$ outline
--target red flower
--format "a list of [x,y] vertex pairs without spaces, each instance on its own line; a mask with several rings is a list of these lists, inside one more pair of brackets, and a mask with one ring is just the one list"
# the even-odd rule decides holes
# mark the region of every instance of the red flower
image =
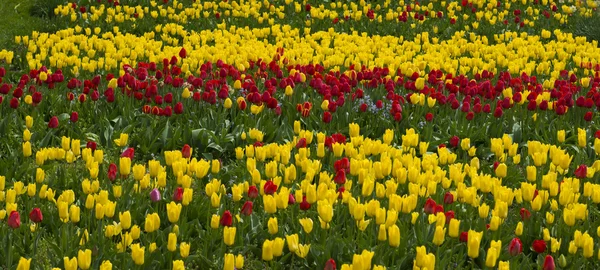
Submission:
[[[51,128],[57,128],[59,124],[59,121],[57,117],[55,116],[53,116],[48,123],[48,127]],[[11,103],[12,105],[12,100]]]
[[451,219],[455,218],[455,212],[451,210],[444,213],[446,217],[446,224],[449,224]]
[[305,148],[307,147],[307,143],[305,138],[300,138],[295,147],[299,149],[300,148]]
[[228,227],[232,226],[232,220],[233,222],[232,215],[229,210],[226,210],[221,217],[220,222],[220,223],[222,226],[226,226]]
[[17,109],[19,105],[19,100],[17,98],[13,97],[10,102],[10,107],[14,109]]
[[110,181],[114,181],[116,178],[117,172],[117,168],[116,164],[112,163],[109,166],[108,173],[108,177]]
[[187,54],[186,50],[184,50],[186,49],[182,47],[180,51],[179,52],[179,56],[182,58],[186,58]]
[[367,104],[363,103],[359,106],[361,107],[359,108],[361,112],[366,112],[368,107]]
[[70,120],[72,123],[76,123],[78,120],[78,112],[75,111],[71,113]]
[[435,212],[437,204],[433,199],[429,198],[428,198],[424,206],[424,212],[428,214],[432,214]]
[[427,122],[431,122],[433,119],[434,115],[431,113],[427,113],[425,116],[425,118]]
[[252,214],[253,210],[253,205],[252,201],[246,201],[242,207],[241,212],[244,215],[248,216]]
[[178,186],[174,192],[173,197],[173,201],[174,201],[178,202],[182,200],[183,194],[183,188]]
[[217,20],[220,19],[220,14],[218,11],[216,14],[215,12],[215,17]]
[[90,150],[95,151],[97,147],[97,146],[96,142],[92,141],[88,141],[86,145],[86,147],[92,149]]
[[253,185],[254,186],[250,186],[248,190],[248,197],[252,199],[258,197],[258,191],[257,187]]
[[330,123],[332,119],[332,116],[330,112],[329,111],[325,111],[323,115],[322,120],[324,123]]
[[306,201],[306,196],[303,196],[302,202],[300,204],[300,209],[305,211],[309,209],[310,209],[311,205],[311,204]]
[[20,215],[17,211],[12,211],[10,214],[7,224],[12,228],[15,229],[19,228],[21,224]]
[[305,6],[305,10],[306,12],[310,12],[311,8],[311,5],[310,4],[306,4]]
[[334,181],[338,184],[344,184],[346,181],[346,177],[345,170],[341,169],[339,170],[337,170]]
[[546,251],[547,245],[545,241],[543,240],[534,240],[532,244],[532,248],[535,252],[540,253],[542,253]]
[[336,263],[334,259],[330,258],[326,263],[324,269],[325,270],[336,270]]
[[494,117],[498,118],[502,116],[503,114],[502,108],[500,107],[496,107],[495,111],[494,112]]
[[508,250],[510,255],[515,256],[521,253],[523,248],[521,247],[523,246],[521,240],[517,237],[516,237],[512,239],[509,245]]
[[191,154],[191,147],[187,144],[185,144],[182,149],[181,152],[182,152],[182,156],[185,158],[190,158]]
[[584,120],[589,122],[590,121],[591,121],[593,117],[593,113],[589,111],[587,112],[586,112],[584,116]]
[[274,184],[272,180],[269,180],[265,183],[264,188],[264,193],[270,195],[274,194],[276,191],[278,186],[275,184]]
[[545,258],[543,266],[543,270],[553,270],[555,269],[555,265],[553,257],[551,255],[547,255]]
[[474,118],[474,113],[473,111],[469,111],[466,116],[466,119],[470,121],[471,120]]
[[523,208],[522,207],[520,211],[521,219],[523,220],[527,220],[529,219],[531,215],[530,211],[526,210],[528,209]]
[[295,198],[293,194],[289,194],[288,199],[288,204],[292,205],[296,203],[296,202]]
[[450,21],[451,24],[455,24],[456,23],[456,19],[455,18],[451,18]]
[[134,148],[130,148],[132,147],[128,148],[121,154],[121,157],[127,157],[133,160],[135,153],[135,152]]
[[452,147],[456,147],[458,146],[460,142],[460,138],[457,136],[453,136],[450,140],[449,142]]
[[42,222],[43,218],[42,212],[41,212],[40,208],[33,208],[29,215],[30,220],[34,222],[34,223],[38,223]]
[[445,204],[452,204],[454,201],[454,197],[452,193],[448,192],[447,191],[444,195],[444,200],[443,200]]
[[582,179],[586,177],[587,175],[587,166],[583,164],[576,169],[574,173],[577,178]]
[[467,242],[468,240],[468,232],[464,231],[466,232],[461,232],[460,236],[459,238],[460,242]]

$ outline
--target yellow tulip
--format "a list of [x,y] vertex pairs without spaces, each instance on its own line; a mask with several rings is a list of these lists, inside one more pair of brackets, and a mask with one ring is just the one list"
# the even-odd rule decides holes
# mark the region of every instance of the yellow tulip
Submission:
[[182,207],[182,205],[178,203],[172,201],[168,204],[167,205],[167,212],[168,218],[171,223],[177,223],[179,219]]
[[141,247],[139,243],[137,243],[132,245],[131,246],[132,258],[135,264],[138,265],[144,265],[145,247]]
[[225,227],[223,232],[224,236],[223,235],[224,242],[227,246],[231,246],[234,244],[235,240],[236,231],[236,227]]
[[91,250],[87,249],[85,251],[79,250],[78,252],[77,263],[80,269],[86,270],[90,268],[91,264],[91,257],[92,253]]

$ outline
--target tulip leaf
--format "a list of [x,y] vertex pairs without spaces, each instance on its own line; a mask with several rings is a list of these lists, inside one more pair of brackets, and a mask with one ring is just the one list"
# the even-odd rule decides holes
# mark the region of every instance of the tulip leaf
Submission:
[[166,144],[167,139],[168,137],[170,124],[169,126],[169,121],[168,119],[165,125],[165,128],[163,130],[161,134],[161,141],[163,146],[167,145]]

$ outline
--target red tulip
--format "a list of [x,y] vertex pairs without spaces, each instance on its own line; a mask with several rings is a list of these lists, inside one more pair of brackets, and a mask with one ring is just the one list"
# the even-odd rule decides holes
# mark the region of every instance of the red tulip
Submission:
[[577,178],[581,179],[586,178],[587,174],[587,166],[583,164],[576,169],[574,173]]
[[109,180],[114,181],[116,178],[117,172],[118,170],[116,164],[112,163],[109,165],[108,176]]
[[90,148],[93,151],[95,151],[97,147],[97,146],[96,142],[92,141],[88,141],[86,144],[86,148]]
[[57,117],[55,116],[53,116],[48,123],[48,127],[51,128],[57,128],[59,124],[59,121]]
[[10,214],[7,224],[12,228],[15,229],[19,228],[21,224],[20,215],[17,211],[12,211]]
[[72,123],[76,123],[78,120],[78,112],[75,111],[71,113],[70,120]]
[[183,188],[181,187],[177,187],[175,191],[174,190],[173,201],[174,201],[178,202],[182,200],[183,194]]
[[182,157],[186,158],[190,158],[191,154],[192,150],[191,152],[191,147],[187,144],[185,144],[182,149],[181,151],[182,153]]
[[221,217],[220,222],[220,223],[222,226],[226,226],[228,227],[232,226],[233,218],[232,220],[232,215],[229,210],[226,210]]
[[542,253],[546,251],[547,245],[545,241],[543,240],[534,240],[532,244],[532,248],[535,252],[540,253]]
[[270,195],[274,194],[277,190],[278,185],[274,184],[272,180],[269,180],[265,183],[264,188],[264,193]]
[[428,214],[432,214],[435,212],[437,204],[433,199],[429,198],[428,198],[424,206],[424,212]]
[[247,216],[251,215],[253,211],[253,205],[252,201],[246,201],[242,207],[241,212],[243,214]]
[[460,138],[457,136],[453,136],[450,140],[449,142],[452,147],[456,147],[458,146],[460,142]]
[[325,270],[336,270],[336,263],[334,259],[330,258],[326,263],[324,269]]
[[33,208],[29,215],[30,220],[34,222],[34,223],[38,223],[42,222],[43,218],[42,212],[41,212],[40,208]]
[[17,109],[19,105],[19,100],[17,98],[13,97],[10,102],[10,107],[14,109]]
[[300,204],[300,209],[305,211],[309,209],[310,209],[311,205],[311,204],[306,201],[306,196],[303,196],[302,202]]
[[334,180],[336,184],[340,184],[340,185],[345,183],[346,181],[346,175],[345,170],[339,169],[341,170],[337,170]]
[[288,204],[291,205],[295,204],[296,202],[295,198],[293,194],[289,194],[288,199]]
[[307,146],[307,142],[305,138],[300,138],[302,139],[299,139],[295,147],[298,149],[301,148],[306,148]]
[[448,192],[447,191],[444,195],[444,200],[443,200],[445,204],[452,204],[454,201],[454,197],[452,193]]
[[329,111],[325,111],[323,115],[322,120],[324,123],[330,123],[332,119],[332,116],[330,112]]
[[184,50],[186,49],[182,47],[180,51],[179,52],[179,56],[182,58],[186,58],[187,54],[186,50]]
[[551,255],[547,255],[545,258],[543,266],[543,270],[553,270],[555,269],[555,265],[553,257]]
[[528,209],[522,208],[521,207],[520,214],[522,220],[527,220],[529,219],[531,215],[530,211],[526,210]]
[[466,232],[461,232],[460,236],[459,238],[460,242],[467,242],[468,240],[468,232],[464,231]]
[[427,113],[425,116],[425,118],[427,122],[431,122],[433,119],[434,115],[431,113]]
[[522,251],[522,244],[521,240],[517,237],[516,237],[512,239],[509,245],[508,250],[510,255],[515,256],[521,253]]
[[593,117],[593,113],[589,111],[587,112],[586,112],[584,116],[584,120],[589,122],[590,121],[591,121]]
[[130,148],[132,147],[128,148],[122,153],[120,157],[127,157],[131,159],[132,160],[133,160],[135,153],[135,152],[134,148]]
[[258,191],[257,187],[253,185],[254,186],[250,186],[248,190],[248,197],[252,199],[258,197]]

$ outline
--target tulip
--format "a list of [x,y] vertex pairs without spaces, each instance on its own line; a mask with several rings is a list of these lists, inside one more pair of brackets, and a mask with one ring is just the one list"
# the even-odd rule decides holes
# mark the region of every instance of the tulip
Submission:
[[33,208],[29,215],[30,220],[34,222],[35,223],[41,223],[43,219],[43,216],[41,211],[40,208]]
[[296,234],[292,234],[294,235],[286,235],[286,241],[290,252],[295,253],[298,249],[298,235]]
[[507,168],[506,164],[502,163],[497,166],[495,170],[495,173],[497,177],[502,178],[506,177],[507,173]]
[[449,225],[449,231],[448,233],[450,237],[459,237],[460,229],[460,225],[461,221],[456,219],[451,219]]
[[8,222],[7,222],[10,227],[14,229],[15,229],[19,228],[21,224],[20,215],[17,211],[11,211],[9,217]]
[[398,247],[400,243],[400,230],[398,226],[395,224],[388,228],[388,237],[390,246],[394,247]]
[[542,270],[553,270],[555,269],[555,265],[553,257],[550,255],[546,255],[543,266]]
[[479,249],[480,243],[483,233],[484,232],[477,232],[469,229],[468,234],[468,242],[467,246],[468,250],[468,256],[472,258],[477,258],[479,255]]
[[171,223],[177,223],[179,220],[180,215],[182,207],[182,205],[178,203],[172,201],[168,204],[167,205],[167,212],[168,218]]
[[523,223],[521,222],[519,222],[516,227],[515,231],[515,235],[519,236],[522,235],[523,231]]
[[68,257],[64,257],[63,259],[64,265],[64,269],[67,270],[77,270],[78,266],[78,263],[77,258],[74,257],[70,259]]
[[229,246],[231,246],[234,244],[235,240],[236,231],[236,227],[225,227],[223,232],[224,234],[224,243]]
[[516,237],[511,240],[511,241],[508,248],[509,253],[511,256],[515,256],[521,253],[522,251],[522,243],[520,239]]
[[240,269],[242,269],[244,265],[244,257],[240,254],[238,254],[235,258],[235,268]]
[[139,245],[141,244],[137,243],[132,245],[131,246],[131,255],[133,260],[136,265],[143,265],[144,263],[144,259],[145,247]]
[[235,258],[233,254],[229,253],[226,253],[224,259],[224,265],[223,270],[234,270],[235,268],[234,269],[235,262]]
[[297,251],[294,253],[301,258],[305,258],[308,254],[310,249],[310,244],[305,245],[303,244],[299,244]]
[[273,255],[274,257],[278,257],[282,255],[285,241],[283,238],[276,237],[272,242],[272,249]]
[[233,222],[232,215],[229,210],[226,210],[221,217],[220,222],[220,223],[222,226],[226,226],[228,227],[232,226],[232,220]]
[[264,195],[263,198],[264,209],[266,213],[272,214],[276,213],[277,209],[276,199],[271,195]]
[[19,270],[28,270],[30,269],[31,259],[27,259],[23,257],[20,257],[18,264],[16,269]]
[[532,248],[535,252],[540,253],[546,252],[545,251],[547,247],[546,242],[543,240],[534,240],[532,244]]
[[121,133],[119,137],[119,139],[115,139],[114,142],[118,147],[123,147],[127,145],[128,141],[128,134],[124,133]]
[[334,259],[330,258],[326,263],[324,269],[325,270],[336,270],[336,263]]
[[127,212],[120,212],[119,214],[119,218],[122,229],[126,230],[130,228],[131,226],[131,215],[129,211],[125,211]]
[[121,157],[120,160],[119,167],[119,171],[122,176],[127,176],[130,174],[131,170],[131,159],[128,157]]
[[328,201],[319,201],[318,204],[317,209],[319,216],[324,222],[328,223],[332,220],[333,214],[333,208],[331,204],[330,205]]
[[29,141],[25,141],[22,146],[23,150],[23,156],[26,157],[30,157],[32,154],[31,144]]
[[184,261],[180,260],[176,260],[174,261],[173,262],[173,268],[171,269],[176,270],[185,270],[185,266]]
[[265,240],[263,243],[262,252],[262,260],[269,261],[273,260],[273,241],[269,240]]
[[86,270],[90,268],[91,264],[91,257],[92,253],[91,250],[87,249],[84,251],[80,250],[78,251],[77,264],[81,269]]
[[150,197],[153,202],[157,202],[161,200],[161,195],[160,191],[156,188],[154,188],[150,193]]
[[57,117],[55,116],[53,116],[48,123],[48,127],[52,129],[57,128],[59,124],[59,121]]
[[278,225],[277,218],[275,217],[273,217],[268,220],[268,230],[271,235],[277,234],[278,230]]

